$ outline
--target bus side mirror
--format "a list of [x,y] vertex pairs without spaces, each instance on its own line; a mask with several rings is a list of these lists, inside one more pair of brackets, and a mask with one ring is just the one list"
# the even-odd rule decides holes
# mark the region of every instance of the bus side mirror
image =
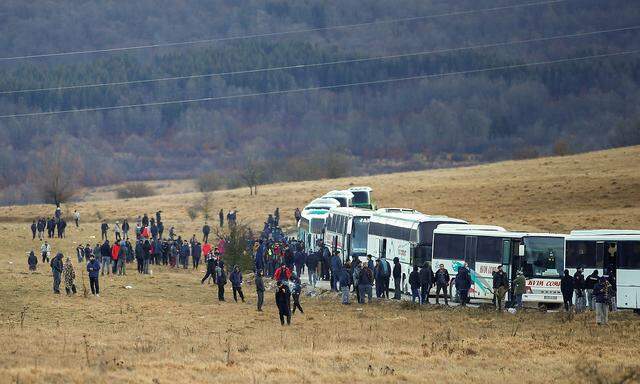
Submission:
[[525,256],[525,246],[524,244],[520,244],[519,247],[518,251],[518,255],[521,257]]

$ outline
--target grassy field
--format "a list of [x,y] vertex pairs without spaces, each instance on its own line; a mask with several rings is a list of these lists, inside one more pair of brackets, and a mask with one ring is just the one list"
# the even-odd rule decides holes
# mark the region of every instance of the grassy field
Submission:
[[[169,383],[234,382],[246,383],[301,382],[305,383],[402,382],[473,383],[496,381],[508,383],[559,382],[627,383],[640,381],[640,317],[628,312],[614,313],[608,327],[597,327],[591,313],[568,318],[561,313],[542,313],[533,310],[511,315],[480,309],[425,307],[418,309],[407,304],[389,303],[343,307],[332,294],[302,298],[305,315],[295,314],[292,327],[280,327],[271,291],[267,293],[265,313],[256,313],[253,285],[246,284],[247,304],[218,303],[211,285],[200,286],[201,272],[154,268],[151,276],[138,276],[132,264],[126,277],[101,278],[101,298],[52,296],[50,268],[41,265],[36,273],[27,272],[25,253],[41,244],[32,240],[27,226],[35,215],[51,214],[52,206],[0,207],[0,229],[2,236],[0,251],[0,343],[0,383],[53,383]],[[279,205],[285,225],[292,225],[292,210],[329,190],[355,185],[372,185],[378,205],[412,207],[427,213],[446,214],[479,223],[492,223],[515,229],[554,231],[599,227],[640,228],[640,146],[580,155],[500,163],[475,167],[261,186],[258,197],[248,197],[248,189],[215,192],[213,210],[238,208],[240,219],[257,227]],[[165,189],[162,195],[142,199],[114,200],[102,192],[92,194],[88,201],[64,206],[67,213],[79,208],[83,222],[80,228],[69,227],[67,239],[53,240],[53,249],[73,256],[76,243],[94,243],[98,230],[98,216],[113,220],[162,209],[165,222],[188,237],[202,225],[202,218],[189,220],[185,209],[201,197],[198,193],[171,194]],[[80,288],[83,284],[79,273],[82,266],[76,266]]]

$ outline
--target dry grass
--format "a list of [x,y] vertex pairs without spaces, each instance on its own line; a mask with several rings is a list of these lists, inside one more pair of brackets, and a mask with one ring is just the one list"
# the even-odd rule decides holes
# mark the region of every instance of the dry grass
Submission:
[[[155,267],[152,276],[138,276],[133,265],[126,277],[106,277],[101,280],[103,295],[99,298],[52,296],[50,269],[41,265],[37,274],[27,273],[25,252],[40,243],[31,241],[27,221],[51,206],[0,207],[2,242],[0,257],[0,343],[0,382],[157,383],[241,382],[246,383],[287,382],[335,383],[370,382],[385,383],[408,382],[576,382],[611,383],[638,382],[640,323],[634,313],[615,313],[609,327],[596,327],[592,315],[581,315],[568,322],[561,314],[546,314],[533,311],[512,316],[476,309],[419,309],[395,303],[342,307],[334,297],[302,298],[306,315],[296,315],[292,327],[280,327],[271,293],[267,294],[266,312],[259,314],[254,311],[255,296],[253,287],[247,284],[248,304],[217,303],[213,287],[199,284],[200,273]],[[461,169],[420,172],[353,179],[281,184],[261,187],[259,197],[249,198],[247,189],[214,192],[216,207],[239,208],[239,217],[258,225],[265,215],[279,205],[286,223],[291,223],[291,209],[328,190],[349,185],[372,185],[380,206],[403,206],[516,228],[559,231],[580,227],[640,227],[640,146],[568,157],[504,163]],[[87,225],[68,228],[68,239],[52,241],[54,249],[73,255],[76,242],[93,242],[98,230],[95,213],[111,219],[163,209],[166,222],[188,235],[202,224],[200,219],[193,222],[186,217],[186,209],[200,194],[192,193],[127,200],[96,200],[65,207],[67,211],[79,208]]]

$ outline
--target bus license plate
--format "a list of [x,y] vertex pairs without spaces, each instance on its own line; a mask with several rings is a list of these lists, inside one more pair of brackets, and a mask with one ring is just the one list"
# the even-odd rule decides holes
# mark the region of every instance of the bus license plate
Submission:
[[556,300],[557,298],[557,296],[544,296],[544,300]]

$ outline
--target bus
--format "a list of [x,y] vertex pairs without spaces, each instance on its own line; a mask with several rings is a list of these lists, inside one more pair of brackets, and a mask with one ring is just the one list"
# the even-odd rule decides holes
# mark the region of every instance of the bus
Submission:
[[[440,225],[433,232],[432,265],[435,271],[441,263],[448,271],[453,280],[459,268],[466,262],[471,273],[472,285],[469,294],[470,298],[485,300],[493,299],[493,274],[501,264],[510,281],[515,278],[518,271],[522,271],[526,279],[526,284],[523,302],[532,302],[540,305],[551,304],[555,305],[563,303],[560,288],[560,281],[564,268],[564,235],[558,234],[518,232],[509,231],[497,226],[473,225],[466,226],[454,225]],[[511,289],[507,301],[513,301]],[[456,292],[452,283],[451,292]]]
[[341,207],[351,207],[352,205],[354,196],[353,193],[347,190],[333,190],[323,196],[323,198],[332,198],[338,201]]
[[339,251],[343,262],[347,259],[354,259],[358,257],[364,260],[367,254],[367,247],[369,228],[369,223],[372,212],[364,209],[339,207],[330,209],[326,222],[325,243],[333,252]]
[[[414,265],[421,266],[426,262],[430,261],[433,232],[438,225],[448,223],[466,224],[466,221],[445,216],[439,216],[427,215],[412,209],[394,208],[377,209],[372,213],[369,225],[368,246],[368,253],[375,258],[386,258],[393,268],[393,258],[398,257],[401,266],[403,279],[400,285],[406,291],[405,283],[408,283],[408,277]],[[394,287],[393,275],[389,286]]]
[[301,218],[298,223],[298,240],[304,243],[306,252],[311,252],[316,251],[317,245],[320,241],[324,239],[325,226],[325,222],[328,215],[328,210],[307,210],[309,211],[302,211]]
[[304,207],[303,211],[316,210],[328,210],[335,207],[339,207],[341,203],[337,200],[332,198],[317,198],[312,201],[306,206]]
[[593,270],[598,270],[600,276],[608,276],[612,274],[615,280],[616,304],[619,308],[635,309],[637,312],[640,308],[640,231],[628,230],[574,230],[566,238],[565,265],[572,275],[580,267],[584,268],[585,277],[593,272]]
[[354,207],[368,209],[375,209],[371,196],[372,188],[367,186],[362,186],[358,187],[352,187],[347,190],[353,194],[353,200],[352,204]]

